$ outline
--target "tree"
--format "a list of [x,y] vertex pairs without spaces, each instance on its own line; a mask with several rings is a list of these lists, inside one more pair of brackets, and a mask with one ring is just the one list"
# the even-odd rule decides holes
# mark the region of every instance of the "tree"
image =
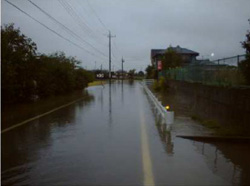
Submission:
[[143,77],[144,76],[144,72],[143,71],[139,71],[137,75]]
[[163,70],[166,70],[170,68],[173,68],[181,66],[183,63],[181,56],[177,53],[170,47],[169,47],[165,53],[162,59],[163,64],[162,65]]
[[20,30],[14,28],[14,24],[8,24],[1,28],[1,48],[2,60],[1,64],[2,70],[2,97],[5,99],[2,99],[4,103],[16,100],[28,100],[30,95],[35,91],[34,83],[34,79],[36,74],[34,70],[35,62],[35,57],[37,48],[35,43],[31,39],[27,37],[23,34],[21,34]]
[[93,81],[94,77],[92,73],[83,69],[77,66],[81,63],[73,57],[66,57],[65,53],[61,52],[57,52],[49,55],[44,55],[40,56],[39,63],[39,69],[37,81],[37,85],[38,93],[40,97],[46,97],[51,95],[55,95],[67,93],[77,89],[77,90],[85,88],[89,82]]
[[1,40],[2,44],[2,85],[1,89],[2,93],[2,104],[11,104],[19,102],[27,102],[32,100],[32,97],[37,97],[41,98],[61,94],[69,93],[77,89],[82,89],[86,87],[88,83],[94,80],[94,77],[92,73],[79,67],[80,62],[73,57],[68,57],[62,52],[58,52],[48,55],[42,54],[44,55],[37,56],[36,51],[37,50],[36,45],[31,39],[22,34],[19,29],[15,29],[12,23],[1,28],[2,36]]
[[152,65],[148,65],[146,69],[145,68],[146,74],[146,78],[149,79],[153,78],[154,76],[154,69]]
[[[243,74],[246,80],[246,82],[249,86],[250,84],[250,31],[248,30],[246,35],[246,39],[243,43],[242,41],[242,46],[246,51],[246,59],[244,61],[240,62],[239,67]],[[250,18],[249,20],[248,19],[250,25]]]
[[130,79],[134,79],[135,71],[137,70],[133,69],[131,70],[129,70],[128,75]]

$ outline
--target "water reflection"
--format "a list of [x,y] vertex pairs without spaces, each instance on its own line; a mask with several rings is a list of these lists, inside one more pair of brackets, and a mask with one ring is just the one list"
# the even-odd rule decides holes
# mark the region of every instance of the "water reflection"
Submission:
[[[250,151],[249,144],[233,143],[224,143],[220,142],[212,143],[207,143],[197,141],[193,141],[193,145],[195,146],[197,152],[204,157],[207,167],[211,170],[214,175],[218,176],[224,180],[231,183],[231,185],[250,185],[250,163],[249,159],[250,155]],[[152,103],[151,108],[154,114],[155,118],[155,122],[158,134],[163,145],[165,151],[168,156],[174,156],[174,145],[175,142],[176,154],[180,147],[176,145],[179,145],[179,141],[174,140],[174,143],[173,142],[171,136],[172,136],[171,132],[166,132],[166,125],[162,125],[160,121],[160,117]],[[170,95],[165,96],[164,104],[169,104],[176,109],[177,115],[187,115],[189,114],[187,110],[190,109],[189,104],[189,100],[179,99],[178,95]]]
[[172,132],[167,130],[167,125],[161,123],[161,119],[162,119],[157,110],[154,106],[154,104],[149,97],[148,94],[145,93],[148,98],[149,101],[151,105],[151,109],[155,117],[155,124],[157,128],[158,134],[161,140],[161,141],[165,147],[164,148],[167,154],[171,156],[174,154],[174,145],[172,141],[171,133]]
[[104,101],[103,92],[103,88],[104,90],[105,86],[103,86],[100,91],[100,94],[98,98],[99,98],[98,101],[99,101],[101,105],[101,109],[103,112]]
[[121,98],[122,104],[124,107],[124,91],[123,80],[122,78],[121,85]]
[[[36,166],[36,162],[41,159],[48,154],[46,153],[44,154],[49,148],[58,137],[55,133],[67,131],[74,130],[76,122],[76,113],[83,109],[84,106],[85,108],[92,99],[93,101],[93,96],[89,96],[84,100],[77,103],[61,109],[55,112],[27,124],[21,127],[15,129],[9,132],[2,134],[2,151],[1,153],[2,157],[2,161],[1,167],[2,171],[1,176],[1,180],[3,185],[10,185],[18,183],[26,184],[26,181],[30,180],[29,176],[27,176]],[[62,135],[60,138],[65,138],[66,140],[69,136]]]
[[209,168],[213,171],[213,173],[218,175],[226,180],[231,181],[232,185],[250,185],[250,177],[249,179],[250,171],[250,163],[249,159],[250,155],[250,151],[249,144],[229,143],[207,143],[196,141],[194,141],[193,144],[196,148],[198,152],[202,154],[206,159],[206,163],[207,163]]
[[109,82],[109,124],[110,128],[112,125],[112,93],[111,89],[112,85],[110,80]]
[[1,111],[1,125],[2,129],[4,129],[10,127],[10,126],[18,123],[48,111],[70,102],[81,98],[85,99],[89,99],[91,97],[88,93],[87,91],[77,91],[67,95],[59,95],[55,97],[51,97],[32,103],[31,103],[12,105],[5,106]]
[[174,145],[172,141],[171,135],[171,131],[167,131],[167,127],[166,124],[160,124],[156,123],[157,130],[160,138],[162,142],[165,147],[166,148],[164,148],[167,154],[171,156],[174,154]]

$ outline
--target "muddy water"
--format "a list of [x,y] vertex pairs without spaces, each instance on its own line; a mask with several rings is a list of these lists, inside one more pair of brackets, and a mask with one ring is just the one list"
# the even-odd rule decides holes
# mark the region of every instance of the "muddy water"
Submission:
[[[93,99],[83,100],[8,132],[2,134],[2,185],[51,185],[55,184],[64,185],[144,185],[148,179],[146,173],[152,171],[151,180],[156,185],[236,185],[249,184],[249,161],[246,157],[250,157],[249,145],[239,144],[235,145],[229,144],[212,144],[197,142],[176,137],[175,132],[163,133],[156,124],[156,118],[152,111],[152,107],[139,82],[116,82],[110,85],[92,87],[88,89],[88,94],[92,95]],[[143,144],[149,147],[148,151],[143,151]],[[150,162],[153,167],[144,166]],[[147,160],[143,159],[146,152]],[[147,140],[141,137],[142,133]]]

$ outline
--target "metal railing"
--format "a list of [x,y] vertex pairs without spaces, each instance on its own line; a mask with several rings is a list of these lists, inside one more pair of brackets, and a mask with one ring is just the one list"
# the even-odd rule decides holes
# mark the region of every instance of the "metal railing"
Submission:
[[244,60],[246,59],[246,55],[244,54],[242,55],[240,55],[228,57],[215,60],[211,61],[213,63],[219,65],[226,65],[235,66],[239,66],[239,63]]
[[148,87],[148,85],[152,84],[155,81],[153,80],[144,80],[142,83],[142,85],[145,91],[152,102],[154,106],[156,111],[157,111],[161,124],[166,124],[167,130],[169,130],[171,125],[174,121],[174,112],[172,111],[168,111],[157,98],[151,91]]
[[245,84],[245,80],[242,73],[241,72],[238,67],[241,61],[245,60],[246,56],[247,55],[237,55],[239,56],[235,56],[226,58],[218,59],[213,61],[199,60],[187,66],[183,67],[169,69],[162,72],[162,76],[167,77],[167,78],[176,80],[192,82],[197,82],[205,84],[215,85],[230,86],[236,86],[243,85]]

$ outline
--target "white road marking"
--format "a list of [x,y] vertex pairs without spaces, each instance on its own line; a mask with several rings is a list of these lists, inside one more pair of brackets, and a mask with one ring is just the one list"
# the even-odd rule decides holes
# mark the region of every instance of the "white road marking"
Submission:
[[8,128],[1,131],[1,135],[2,134],[9,131],[21,126],[25,124],[27,124],[27,123],[42,117],[58,110],[68,106],[77,102],[85,98],[81,98],[76,100],[61,106],[56,108],[44,113],[29,119],[14,125]]
[[[153,172],[152,167],[152,163],[150,153],[149,145],[148,140],[146,127],[145,116],[143,110],[143,106],[141,102],[139,109],[140,115],[140,121],[141,135],[141,139],[142,157],[143,168],[144,178],[144,185],[150,185],[154,186],[155,185],[154,180]],[[141,99],[140,97],[139,99]]]

